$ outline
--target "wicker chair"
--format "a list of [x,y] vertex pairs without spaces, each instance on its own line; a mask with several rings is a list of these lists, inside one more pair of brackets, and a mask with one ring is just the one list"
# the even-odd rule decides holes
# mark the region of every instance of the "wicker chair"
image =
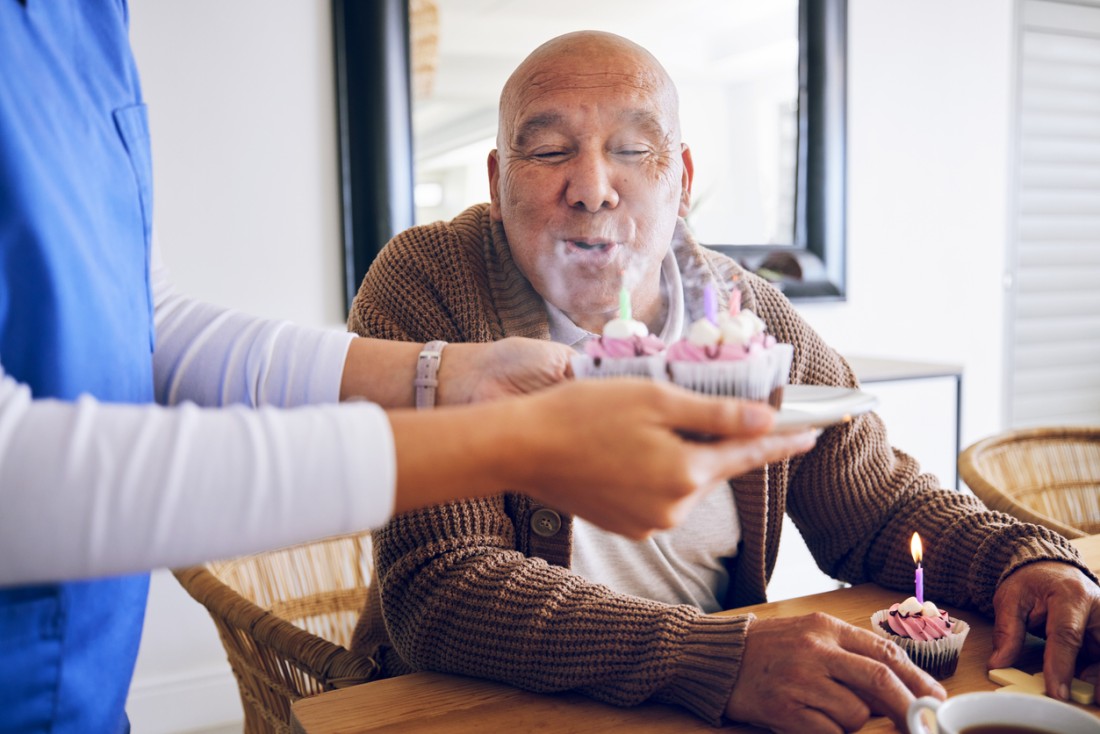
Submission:
[[1100,427],[1050,427],[1017,430],[987,438],[970,446],[960,454],[958,465],[960,475],[973,492],[989,507],[1012,515],[1024,521],[1043,525],[1069,538],[1100,533]]
[[206,607],[214,621],[238,683],[245,719],[244,732],[290,734],[290,705],[296,700],[326,691],[366,682],[378,678],[379,668],[371,658],[352,653],[346,649],[367,597],[371,568],[370,534],[344,536],[233,560],[210,563],[173,572],[190,595]]

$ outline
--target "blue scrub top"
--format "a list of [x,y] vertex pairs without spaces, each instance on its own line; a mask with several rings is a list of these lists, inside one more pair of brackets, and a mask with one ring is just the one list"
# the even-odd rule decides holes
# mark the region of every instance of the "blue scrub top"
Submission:
[[[105,402],[143,403],[152,401],[153,326],[149,270],[152,201],[150,153],[146,112],[128,39],[128,9],[124,0],[0,0],[0,362],[9,375],[29,386],[36,398],[73,399],[85,393]],[[149,576],[141,576],[0,589],[0,732],[128,732],[124,704],[138,648]]]

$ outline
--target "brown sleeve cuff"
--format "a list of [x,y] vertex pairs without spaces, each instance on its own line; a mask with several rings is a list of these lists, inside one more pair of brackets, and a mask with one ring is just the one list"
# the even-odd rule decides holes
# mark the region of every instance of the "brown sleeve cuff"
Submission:
[[1041,561],[1054,561],[1067,563],[1079,569],[1095,582],[1097,578],[1085,564],[1076,548],[1064,537],[1042,526],[1026,523],[1012,523],[992,534],[980,545],[974,559],[972,571],[976,584],[976,599],[979,610],[991,617],[994,611],[992,600],[997,587],[1007,576],[1024,565]]
[[672,683],[653,697],[657,700],[682,706],[716,727],[721,725],[725,709],[739,672],[748,626],[756,617],[750,614],[733,616],[702,615],[689,622],[685,641],[678,657]]

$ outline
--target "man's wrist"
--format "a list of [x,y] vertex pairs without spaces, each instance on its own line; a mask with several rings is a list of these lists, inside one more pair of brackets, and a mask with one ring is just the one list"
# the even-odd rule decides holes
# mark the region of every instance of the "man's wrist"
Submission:
[[414,385],[415,391],[415,405],[417,409],[430,409],[435,407],[439,382],[438,373],[442,358],[442,352],[447,342],[440,340],[435,340],[426,344],[420,352],[418,356]]

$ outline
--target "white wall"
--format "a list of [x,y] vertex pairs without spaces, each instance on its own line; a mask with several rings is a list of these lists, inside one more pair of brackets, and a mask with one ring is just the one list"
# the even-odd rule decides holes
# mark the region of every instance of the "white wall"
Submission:
[[[849,0],[849,297],[845,303],[803,306],[803,314],[843,353],[962,363],[965,367],[963,443],[1000,429],[1004,299],[1001,288],[1007,220],[1013,3],[1009,0]],[[134,44],[142,70],[153,134],[157,232],[167,261],[182,289],[215,302],[311,324],[339,326],[343,318],[329,2],[133,0],[131,7]],[[179,731],[222,722],[235,694],[211,624],[204,624],[203,613],[163,575],[157,576],[130,707],[138,732]],[[169,698],[180,704],[173,711],[162,708]]]
[[346,318],[343,300],[330,2],[284,0],[186,0],[136,0],[131,3],[131,33],[149,109],[154,158],[156,231],[167,263],[182,290],[211,301],[265,315],[318,325],[342,325]]
[[1001,429],[1004,296],[1002,288],[1008,223],[1012,50],[1012,0],[933,1],[913,3],[902,0],[849,0],[848,230],[849,288],[847,303],[802,307],[803,314],[841,352],[964,364],[963,445]]

